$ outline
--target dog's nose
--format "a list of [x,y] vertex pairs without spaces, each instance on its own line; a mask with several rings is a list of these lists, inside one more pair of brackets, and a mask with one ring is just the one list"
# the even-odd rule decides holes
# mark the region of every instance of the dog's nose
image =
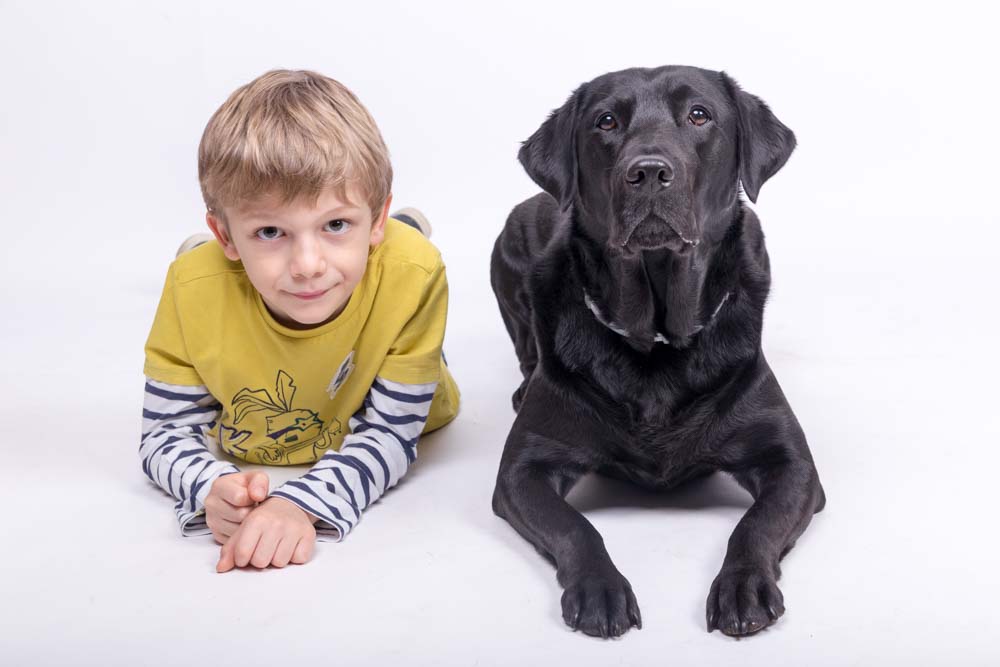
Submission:
[[669,161],[663,156],[647,156],[636,157],[628,166],[625,177],[626,181],[631,185],[638,187],[645,186],[654,191],[669,186],[674,178],[673,168]]

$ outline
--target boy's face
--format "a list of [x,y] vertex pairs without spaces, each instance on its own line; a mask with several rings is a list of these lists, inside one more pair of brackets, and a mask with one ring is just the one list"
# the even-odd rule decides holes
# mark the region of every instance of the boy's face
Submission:
[[274,317],[284,325],[296,328],[314,327],[331,320],[341,313],[366,270],[369,248],[383,241],[385,223],[392,196],[387,199],[378,218],[374,219],[364,199],[356,189],[348,188],[345,202],[331,189],[323,191],[315,202],[305,198],[286,203],[275,197],[268,196],[244,208],[225,211],[226,224],[211,213],[206,214],[208,223],[229,260],[241,260],[251,282]]

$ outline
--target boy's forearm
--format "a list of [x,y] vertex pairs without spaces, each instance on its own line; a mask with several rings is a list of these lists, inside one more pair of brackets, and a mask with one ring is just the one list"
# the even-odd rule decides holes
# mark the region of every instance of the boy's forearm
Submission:
[[149,479],[177,500],[175,509],[182,532],[186,535],[209,533],[203,517],[204,500],[216,478],[239,471],[230,463],[217,460],[208,449],[206,443],[207,433],[214,425],[219,413],[219,406],[203,386],[193,387],[166,384],[147,378],[143,407],[143,429],[139,452],[143,470]]
[[328,451],[307,474],[276,489],[273,494],[294,502],[306,512],[321,519],[315,526],[319,535],[340,541],[357,523],[363,510],[399,481],[416,457],[416,445],[430,410],[436,383],[404,384],[377,378],[362,407],[350,420],[351,434],[346,436],[340,451]]

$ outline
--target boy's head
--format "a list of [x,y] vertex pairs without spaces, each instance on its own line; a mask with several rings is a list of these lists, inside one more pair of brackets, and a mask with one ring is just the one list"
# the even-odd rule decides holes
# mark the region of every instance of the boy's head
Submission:
[[339,315],[365,271],[369,248],[381,242],[391,197],[392,169],[385,146],[374,120],[353,94],[338,82],[313,72],[277,70],[265,74],[235,91],[210,119],[199,146],[199,177],[206,206],[208,223],[228,258],[242,261],[248,276],[274,317],[291,327],[316,326]]

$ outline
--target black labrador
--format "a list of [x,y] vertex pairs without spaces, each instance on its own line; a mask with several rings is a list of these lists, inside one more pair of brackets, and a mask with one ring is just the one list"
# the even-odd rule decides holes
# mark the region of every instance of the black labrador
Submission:
[[592,636],[617,636],[642,623],[632,587],[612,563],[599,532],[563,498],[582,475],[594,472],[663,490],[719,470],[730,473],[755,499],[731,536],[721,570],[711,586],[707,604],[707,627],[731,635],[749,635],[773,623],[785,610],[778,586],[779,562],[826,501],[804,434],[761,351],[763,311],[770,284],[769,261],[759,220],[740,198],[739,187],[755,203],[761,186],[784,165],[795,145],[794,135],[760,99],[743,91],[726,73],[672,66],[610,73],[583,85],[524,143],[517,157],[543,192],[518,205],[509,216],[492,254],[491,281],[525,379],[512,398],[517,415],[504,449],[493,499],[493,510],[554,563],[563,589],[562,610],[565,623]]

